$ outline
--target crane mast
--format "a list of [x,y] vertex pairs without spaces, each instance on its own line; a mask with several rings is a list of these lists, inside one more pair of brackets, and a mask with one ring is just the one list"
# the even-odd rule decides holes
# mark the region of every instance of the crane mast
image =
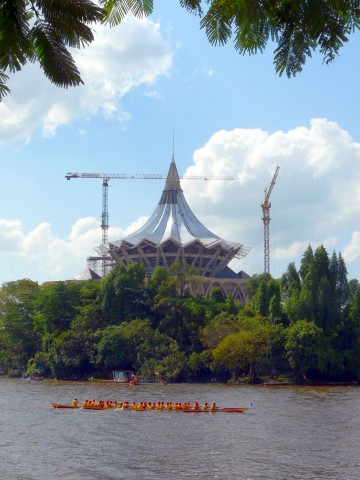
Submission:
[[265,188],[265,194],[263,202],[261,204],[263,215],[262,219],[264,226],[264,273],[270,273],[270,258],[269,235],[270,213],[271,203],[269,202],[270,196],[274,187],[280,168],[281,167],[277,166],[269,188]]
[[[101,216],[102,220],[101,224],[102,234],[102,245],[106,245],[108,242],[109,216],[108,203],[108,196],[109,180],[112,179],[128,180],[151,179],[166,179],[168,176],[161,174],[135,174],[113,173],[85,173],[69,172],[64,176],[68,180],[79,178],[92,179],[100,178],[103,180],[102,185],[102,214]],[[180,176],[179,179],[196,180],[234,180],[234,178],[230,176]],[[107,272],[106,263],[109,259],[106,255],[102,259],[102,276],[105,276]]]

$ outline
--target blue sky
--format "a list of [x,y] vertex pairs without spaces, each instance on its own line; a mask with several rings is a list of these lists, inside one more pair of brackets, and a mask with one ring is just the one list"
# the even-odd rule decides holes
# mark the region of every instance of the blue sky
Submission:
[[[212,232],[251,247],[249,256],[230,265],[237,271],[244,270],[250,274],[263,272],[263,228],[260,203],[278,164],[280,171],[272,196],[270,234],[271,274],[279,278],[292,260],[298,265],[309,242],[315,248],[323,244],[331,255],[334,250],[343,254],[351,278],[360,279],[360,116],[360,34],[355,33],[332,65],[326,67],[317,53],[307,62],[302,73],[295,78],[278,77],[273,66],[273,46],[269,46],[264,54],[240,57],[231,43],[224,47],[212,47],[199,27],[199,19],[185,11],[175,2],[155,2],[154,14],[148,19],[141,21],[130,18],[114,29],[96,27],[96,41],[88,49],[73,52],[85,83],[82,87],[63,90],[51,85],[37,65],[28,65],[8,82],[12,92],[0,105],[0,153],[2,176],[0,223],[0,283],[25,278],[39,281],[71,279],[86,266],[86,257],[95,254],[93,248],[101,243],[102,180],[64,180],[66,172],[167,173],[173,150],[173,131],[175,157],[180,174],[235,176],[234,182],[182,181],[183,191],[194,213]],[[159,200],[164,182],[160,180],[112,180],[109,189],[109,240],[116,240],[144,222]]]

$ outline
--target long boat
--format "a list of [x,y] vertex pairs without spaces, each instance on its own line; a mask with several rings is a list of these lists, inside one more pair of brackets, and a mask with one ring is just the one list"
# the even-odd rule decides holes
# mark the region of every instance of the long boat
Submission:
[[60,409],[77,409],[81,407],[79,406],[69,405],[65,404],[61,404],[53,403],[52,406],[53,408]]
[[249,409],[249,407],[225,407],[223,408],[217,408],[216,410],[212,410],[208,409],[209,410],[197,409],[185,409],[181,411],[184,413],[243,413]]

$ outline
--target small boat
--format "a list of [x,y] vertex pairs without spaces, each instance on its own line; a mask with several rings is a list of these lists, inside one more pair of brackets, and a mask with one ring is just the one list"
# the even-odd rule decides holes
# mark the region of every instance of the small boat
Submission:
[[76,409],[81,408],[78,406],[64,404],[61,404],[53,403],[52,406],[53,408],[60,409]]
[[42,375],[32,374],[28,377],[30,381],[40,381],[44,380],[44,377]]
[[136,379],[136,376],[134,372],[130,370],[123,370],[121,371],[113,371],[113,380],[117,383],[125,384],[129,384],[130,383]]

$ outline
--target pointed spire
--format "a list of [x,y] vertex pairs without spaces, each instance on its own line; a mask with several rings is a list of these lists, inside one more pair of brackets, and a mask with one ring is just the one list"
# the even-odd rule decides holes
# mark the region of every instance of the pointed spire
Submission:
[[180,181],[177,169],[175,162],[174,156],[173,154],[172,159],[168,173],[164,190],[165,191],[173,190],[174,191],[182,191],[180,184]]
[[180,181],[177,169],[175,162],[174,155],[173,155],[172,159],[168,173],[164,189],[161,197],[159,203],[163,205],[170,204],[178,204],[178,193],[183,192],[180,185]]

